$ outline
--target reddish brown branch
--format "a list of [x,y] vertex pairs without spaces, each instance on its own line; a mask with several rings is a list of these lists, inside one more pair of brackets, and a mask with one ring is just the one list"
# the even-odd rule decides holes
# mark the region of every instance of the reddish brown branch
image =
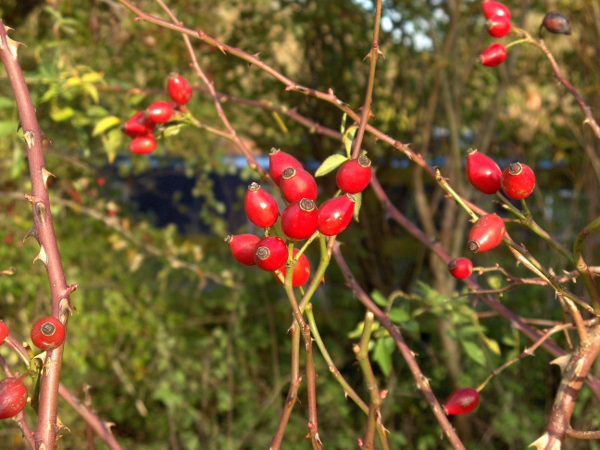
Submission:
[[[67,285],[55,235],[46,180],[51,175],[45,168],[42,144],[44,137],[37,120],[35,110],[24,77],[17,59],[17,52],[19,44],[8,37],[4,25],[0,20],[0,55],[7,72],[16,101],[28,155],[32,192],[28,198],[32,204],[34,224],[31,234],[37,239],[40,245],[40,253],[37,258],[45,264],[51,291],[52,315],[60,319],[66,326],[71,308],[70,299],[71,288]],[[64,344],[49,352],[45,364],[47,369],[42,372],[38,422],[35,434],[36,449],[43,445],[47,450],[56,448],[57,420],[57,403]]]

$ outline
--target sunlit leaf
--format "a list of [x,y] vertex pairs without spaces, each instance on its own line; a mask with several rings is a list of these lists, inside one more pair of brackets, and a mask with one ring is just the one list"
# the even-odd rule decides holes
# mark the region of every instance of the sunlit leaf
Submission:
[[315,173],[315,177],[323,176],[334,170],[342,164],[348,159],[342,155],[335,154],[326,158],[318,169]]
[[114,127],[120,125],[120,119],[115,116],[109,116],[100,120],[95,126],[92,132],[93,137],[97,136]]

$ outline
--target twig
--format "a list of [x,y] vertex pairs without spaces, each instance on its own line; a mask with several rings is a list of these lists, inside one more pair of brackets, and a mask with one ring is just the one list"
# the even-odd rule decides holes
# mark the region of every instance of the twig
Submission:
[[[32,194],[27,197],[32,205],[34,224],[30,234],[34,236],[40,245],[40,252],[36,258],[43,262],[46,268],[51,292],[52,315],[60,319],[66,328],[71,308],[70,295],[74,289],[67,285],[54,229],[46,180],[51,174],[46,170],[45,165],[42,144],[44,137],[37,120],[35,110],[24,77],[17,59],[17,53],[20,43],[8,38],[4,24],[0,19],[0,56],[5,67],[14,93],[24,138],[27,146],[30,175],[32,186]],[[45,362],[47,370],[42,371],[38,423],[34,433],[36,449],[42,446],[49,450],[56,448],[57,424],[57,406],[62,360],[64,345],[49,351]]]
[[424,395],[435,416],[454,449],[466,449],[445,415],[441,406],[430,387],[429,381],[424,375],[419,367],[414,354],[410,349],[404,340],[398,328],[392,323],[390,319],[369,297],[360,286],[351,272],[341,252],[339,243],[336,243],[333,248],[333,255],[345,278],[347,283],[362,304],[375,315],[375,317],[390,334],[394,341],[397,347],[410,369],[418,388]]

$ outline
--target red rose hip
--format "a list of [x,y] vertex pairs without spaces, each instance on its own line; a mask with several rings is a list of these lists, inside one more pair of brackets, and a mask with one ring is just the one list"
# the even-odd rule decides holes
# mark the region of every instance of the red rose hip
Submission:
[[348,226],[352,219],[356,201],[352,193],[329,199],[321,205],[319,209],[318,220],[318,229],[321,234],[328,236],[333,236],[339,234]]
[[281,226],[285,235],[291,239],[298,240],[302,240],[307,239],[317,231],[318,223],[318,216],[319,212],[314,202],[309,199],[302,199],[287,206],[283,212],[281,218]]
[[18,377],[12,377],[6,378],[0,382],[0,419],[5,419],[13,417],[20,413],[26,407],[28,395],[26,387],[22,380],[25,375]]
[[484,16],[488,19],[495,15],[503,16],[511,20],[511,15],[510,11],[508,7],[502,3],[492,0],[485,0],[482,5]]
[[501,15],[494,15],[489,18],[487,22],[488,34],[496,38],[501,38],[507,36],[509,33],[511,28],[510,19],[505,16]]
[[279,212],[277,203],[274,197],[266,191],[257,183],[253,182],[248,188],[246,193],[244,205],[246,213],[250,221],[255,225],[262,228],[268,228],[274,225],[277,220]]
[[460,257],[449,261],[448,268],[452,276],[458,279],[464,279],[470,276],[473,270],[473,264],[468,258]]
[[34,324],[31,331],[31,338],[34,345],[42,350],[50,350],[59,347],[64,342],[65,336],[65,329],[63,324],[55,317],[50,316],[38,319]]
[[295,158],[291,155],[278,149],[272,148],[269,154],[269,173],[276,185],[279,186],[283,173],[287,168],[291,167],[295,169],[303,169],[302,164]]
[[287,246],[283,240],[275,236],[270,236],[262,239],[257,243],[254,259],[257,266],[266,271],[274,271],[282,268],[286,264],[288,257],[288,251]]
[[157,142],[155,137],[151,134],[147,135],[139,136],[133,139],[130,144],[130,149],[132,153],[137,154],[150,154],[155,150],[157,146]]
[[506,233],[505,225],[502,218],[495,214],[490,214],[481,216],[471,229],[469,236],[468,248],[475,253],[482,253],[497,247],[502,241]]
[[191,99],[192,95],[192,89],[191,85],[187,79],[180,75],[176,73],[171,73],[168,80],[167,89],[169,95],[173,101],[179,105],[184,105],[188,103]]
[[479,57],[479,62],[483,65],[490,67],[495,67],[504,62],[507,56],[507,49],[502,44],[498,43],[493,43],[482,52]]
[[[308,259],[304,253],[298,258],[297,262],[294,266],[292,277],[292,287],[298,287],[304,285],[308,281],[310,277],[311,269],[310,263]],[[285,265],[279,270],[285,280],[287,271],[287,267]],[[294,249],[294,258],[299,251],[298,249]],[[277,281],[282,284],[282,282],[278,276],[276,276]]]
[[529,197],[535,188],[536,180],[535,174],[531,168],[525,164],[517,162],[509,165],[510,166],[503,171],[501,182],[502,188],[505,194],[510,198],[514,200],[521,200]]
[[162,101],[157,101],[150,105],[146,110],[146,116],[151,120],[156,123],[164,123],[170,120],[172,116],[173,112],[173,107],[170,102]]
[[444,405],[445,412],[449,415],[458,415],[471,413],[478,405],[480,399],[479,392],[473,388],[462,388],[452,393]]
[[122,126],[122,131],[131,138],[135,138],[141,136],[152,134],[154,130],[156,124],[146,116],[144,111],[139,111],[126,121]]
[[248,266],[252,266],[256,264],[254,258],[257,243],[261,240],[259,237],[252,234],[241,234],[239,235],[231,235],[226,237],[225,240],[229,245],[235,259],[240,263]]
[[9,334],[9,330],[8,327],[4,321],[0,320],[0,345],[2,345],[5,341]]
[[502,171],[493,159],[479,152],[475,149],[470,149],[467,154],[466,172],[470,183],[478,190],[486,194],[493,194],[500,190],[501,186]]
[[353,194],[361,192],[369,185],[371,178],[371,160],[365,155],[363,155],[358,158],[349,160],[343,163],[338,170],[336,177],[336,181],[338,186],[343,192]]
[[308,172],[300,168],[287,167],[284,171],[280,180],[279,186],[282,194],[286,201],[291,203],[306,198],[315,201],[318,195],[318,191],[317,184],[313,176]]

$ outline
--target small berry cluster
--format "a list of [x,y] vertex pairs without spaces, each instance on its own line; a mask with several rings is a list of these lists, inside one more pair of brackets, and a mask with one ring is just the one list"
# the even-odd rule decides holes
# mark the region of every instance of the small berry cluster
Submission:
[[[475,149],[470,149],[467,154],[466,172],[470,183],[479,191],[486,194],[493,194],[502,189],[506,196],[514,200],[523,200],[530,196],[536,186],[536,178],[532,169],[525,164],[518,162],[512,163],[503,172],[493,159],[479,152]],[[480,217],[470,230],[468,248],[475,253],[488,251],[498,246],[504,238],[506,233],[504,220],[496,214],[488,214]],[[464,279],[471,275],[473,268],[472,262],[467,258],[462,257],[451,260],[447,268],[456,279]]]
[[122,126],[122,130],[125,134],[133,139],[130,145],[130,150],[136,154],[148,154],[153,152],[157,146],[157,140],[153,133],[157,124],[162,124],[168,122],[172,117],[175,110],[188,103],[192,96],[192,88],[189,82],[182,76],[173,72],[169,77],[167,84],[167,90],[172,102],[160,100],[153,103],[143,111],[139,111],[126,121]]
[[[363,191],[370,184],[371,174],[371,162],[366,155],[347,160],[338,169],[336,180],[342,194],[326,201],[317,207],[318,188],[315,178],[305,170],[300,162],[289,154],[278,149],[272,149],[269,155],[269,174],[278,187],[287,206],[280,213],[277,199],[257,183],[252,183],[246,193],[244,203],[245,210],[249,220],[258,227],[269,229],[279,221],[283,237],[269,235],[263,239],[251,234],[228,236],[225,240],[229,244],[235,259],[246,266],[256,265],[264,271],[278,272],[285,277],[287,263],[289,255],[285,239],[289,242],[303,241],[310,238],[317,233],[327,236],[335,236],[342,232],[350,223],[354,213],[356,200],[354,195]],[[303,252],[297,259],[298,249],[294,249],[293,257],[296,262],[292,276],[292,286],[297,287],[306,283],[310,276],[310,264]]]
[[[487,20],[487,28],[490,35],[495,38],[501,38],[507,36],[511,29],[511,12],[507,6],[499,2],[492,0],[485,0],[482,5],[483,13]],[[492,67],[499,65],[507,58],[507,50],[505,46],[496,42],[487,47],[479,56],[479,62],[485,66]]]
[[[15,377],[10,377],[0,381],[0,420],[14,417],[23,411],[28,401],[28,392],[23,380],[27,374]],[[58,347],[64,342],[65,336],[65,327],[56,317],[44,317],[37,320],[34,324],[31,331],[31,338],[33,343],[42,350],[50,350]],[[9,331],[8,327],[4,321],[0,320],[0,346],[4,343],[9,335]]]

